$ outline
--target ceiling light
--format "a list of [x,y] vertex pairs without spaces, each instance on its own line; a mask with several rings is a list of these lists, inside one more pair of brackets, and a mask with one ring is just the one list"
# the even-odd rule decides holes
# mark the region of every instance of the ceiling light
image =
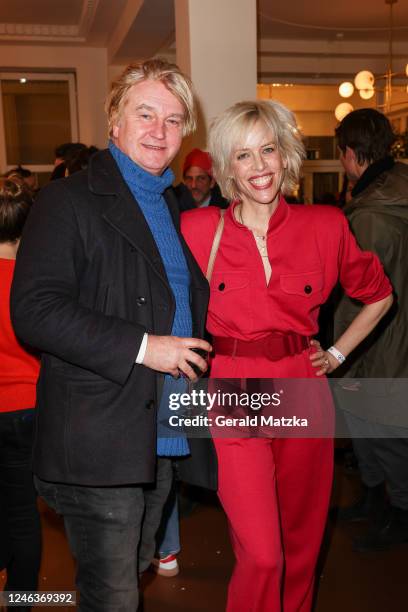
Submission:
[[343,102],[345,103],[341,103],[336,107],[335,111],[335,115],[336,119],[340,122],[347,115],[354,110],[352,105],[347,102]]
[[[408,63],[405,67],[405,74],[393,71],[393,6],[399,0],[385,0],[385,4],[389,6],[389,42],[388,65],[385,74],[375,75],[370,71],[364,70],[357,73],[354,79],[354,85],[359,91],[360,97],[365,100],[370,100],[376,93],[376,106],[385,113],[389,113],[394,106],[407,105],[407,99],[401,99],[393,102],[393,92],[395,88],[404,89],[400,85],[396,87],[394,79],[408,77]],[[348,83],[342,83],[339,88],[339,92],[342,97],[350,97],[347,94],[350,90]],[[382,87],[376,86],[376,81],[383,83]]]
[[359,92],[360,97],[365,100],[371,99],[374,96],[375,92],[374,88],[369,88],[367,89],[360,89]]
[[355,77],[354,82],[356,88],[360,90],[361,89],[372,89],[374,85],[375,78],[372,72],[365,70],[358,72]]
[[346,98],[351,97],[354,92],[354,87],[352,83],[350,82],[343,82],[339,87],[339,93],[341,97]]

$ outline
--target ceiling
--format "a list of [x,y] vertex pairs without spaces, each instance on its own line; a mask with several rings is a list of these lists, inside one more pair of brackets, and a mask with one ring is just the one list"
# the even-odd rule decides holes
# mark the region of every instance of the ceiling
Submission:
[[[390,7],[384,0],[343,0],[339,2],[331,2],[327,0],[291,0],[287,2],[266,0],[258,0],[258,11],[259,19],[258,32],[261,38],[290,38],[332,40],[358,40],[371,41],[388,39]],[[393,6],[394,39],[403,41],[408,39],[408,0],[398,0]]]
[[[108,48],[109,63],[122,64],[138,58],[150,56],[158,52],[174,52],[175,29],[174,20],[174,0],[0,0],[0,44],[72,44]],[[258,0],[258,38],[262,41],[285,41],[304,40],[308,42],[323,43],[355,41],[369,43],[388,40],[389,7],[384,0],[344,0],[334,3],[324,0]],[[393,5],[394,19],[394,40],[408,48],[408,0],[399,0]],[[267,51],[260,43],[260,56]]]

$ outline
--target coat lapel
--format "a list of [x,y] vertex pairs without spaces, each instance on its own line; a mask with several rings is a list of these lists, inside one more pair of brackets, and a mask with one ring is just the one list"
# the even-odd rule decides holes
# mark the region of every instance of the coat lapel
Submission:
[[139,205],[128,188],[114,160],[107,149],[91,158],[89,176],[89,188],[95,193],[112,196],[103,214],[103,218],[117,231],[145,258],[147,262],[169,288],[169,284],[164,266],[154,238]]
[[[110,196],[110,201],[103,214],[104,219],[129,242],[146,260],[166,285],[170,289],[163,262],[149,227],[141,210],[125,182],[113,158],[107,149],[91,157],[89,169],[89,187],[92,192],[104,195]],[[179,235],[188,266],[191,274],[192,288],[207,291],[207,282],[198,265],[187,246],[180,232],[180,216],[178,202],[173,190],[169,188],[165,192],[164,196],[177,231]]]

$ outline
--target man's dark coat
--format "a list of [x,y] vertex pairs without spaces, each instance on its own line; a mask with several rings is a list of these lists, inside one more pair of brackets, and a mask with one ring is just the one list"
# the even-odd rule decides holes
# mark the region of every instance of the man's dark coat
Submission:
[[[92,157],[89,169],[52,183],[42,190],[27,221],[17,259],[11,302],[12,319],[17,335],[26,343],[42,351],[42,364],[38,387],[38,412],[34,451],[34,472],[42,479],[57,482],[105,486],[154,481],[155,472],[156,430],[156,409],[163,376],[141,365],[134,364],[145,331],[160,335],[170,335],[175,311],[175,303],[157,247],[144,217],[110,153],[106,149]],[[203,338],[209,286],[181,237],[191,277],[191,305],[193,320],[193,336]],[[164,194],[177,229],[179,225],[177,201],[171,189]],[[203,467],[208,475],[208,465]]]

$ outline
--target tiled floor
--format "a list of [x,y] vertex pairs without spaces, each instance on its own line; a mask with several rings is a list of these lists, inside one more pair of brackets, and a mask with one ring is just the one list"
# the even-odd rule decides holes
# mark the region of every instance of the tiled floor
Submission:
[[[225,517],[215,500],[208,499],[208,503],[198,505],[189,516],[183,518],[181,524],[183,548],[179,558],[181,569],[179,576],[169,579],[146,574],[141,582],[144,593],[145,612],[223,612],[225,607],[226,587],[233,564]],[[407,583],[408,569],[408,545],[393,551],[364,555],[352,552],[350,536],[362,530],[364,525],[334,525],[329,522],[326,540],[322,555],[319,588],[315,612],[404,612],[408,611]],[[42,514],[44,529],[44,554],[41,575],[41,590],[73,590],[74,564],[68,551],[61,520],[43,505]],[[344,475],[342,466],[337,465],[333,502],[347,503],[358,489],[358,477]],[[34,610],[52,610],[39,607]]]

